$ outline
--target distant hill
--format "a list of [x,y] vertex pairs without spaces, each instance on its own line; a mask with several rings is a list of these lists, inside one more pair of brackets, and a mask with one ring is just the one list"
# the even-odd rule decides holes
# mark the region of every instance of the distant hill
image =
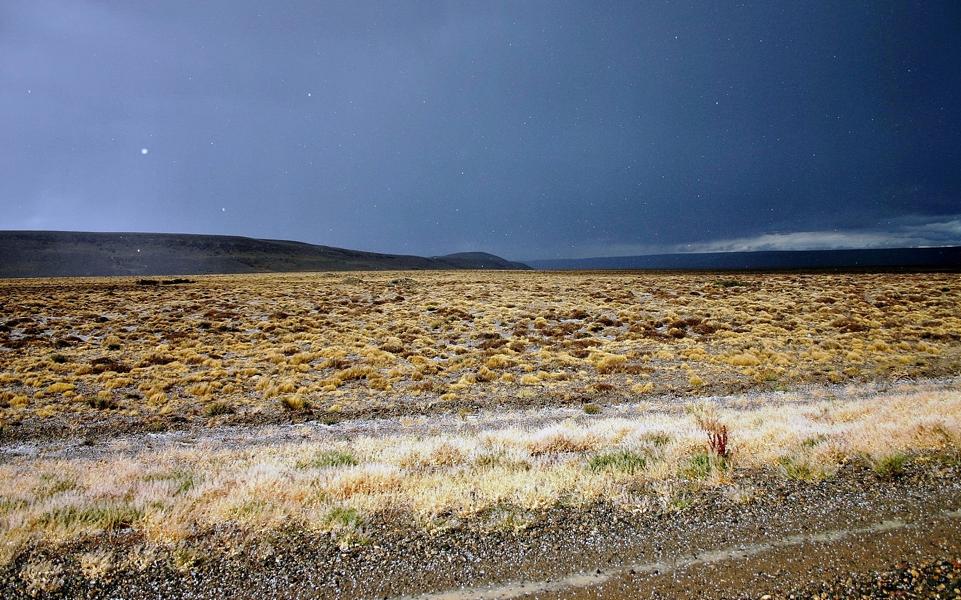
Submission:
[[466,252],[464,253],[455,253],[442,256],[432,257],[435,260],[441,261],[455,268],[470,269],[494,269],[498,270],[525,269],[530,269],[530,267],[524,263],[512,262],[492,254],[480,252]]
[[722,271],[825,270],[914,271],[961,271],[961,247],[941,247],[933,248],[856,249],[703,253],[695,253],[526,261],[534,269],[554,270],[718,270]]
[[0,277],[100,276],[117,275],[187,275],[194,274],[358,270],[463,269],[526,269],[530,267],[484,253],[467,253],[429,258],[358,251],[291,241],[258,239],[234,236],[150,233],[107,233],[39,231],[0,231]]

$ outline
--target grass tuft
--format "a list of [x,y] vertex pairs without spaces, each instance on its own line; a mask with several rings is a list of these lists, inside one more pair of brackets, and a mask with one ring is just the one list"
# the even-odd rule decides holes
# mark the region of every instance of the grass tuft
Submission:
[[596,472],[603,471],[616,471],[631,474],[638,472],[644,469],[647,463],[646,457],[639,453],[625,449],[621,449],[608,452],[602,453],[591,456],[587,464],[591,470]]
[[54,509],[41,514],[33,523],[40,528],[61,530],[92,529],[107,531],[111,531],[130,527],[142,518],[144,512],[129,505],[105,505],[81,507],[73,506],[67,506]]
[[902,476],[910,459],[907,454],[900,452],[888,454],[876,459],[872,463],[872,467],[877,476],[883,479],[892,479]]
[[205,416],[209,417],[213,417],[228,414],[234,412],[232,407],[225,402],[220,401],[216,401],[205,405],[203,411]]
[[601,410],[600,406],[594,403],[586,403],[582,406],[584,413],[589,415],[593,415],[600,414]]
[[355,466],[359,464],[359,460],[350,452],[339,450],[329,450],[320,452],[308,458],[298,460],[295,464],[295,468],[304,470],[309,469],[317,469],[348,466]]

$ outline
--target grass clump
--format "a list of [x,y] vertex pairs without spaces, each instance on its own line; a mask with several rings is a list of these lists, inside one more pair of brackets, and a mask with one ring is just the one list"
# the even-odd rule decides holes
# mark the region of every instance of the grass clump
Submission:
[[0,517],[8,513],[26,508],[28,504],[24,499],[15,499],[3,497],[0,497]]
[[883,479],[893,479],[902,475],[910,459],[908,455],[902,452],[897,452],[875,459],[872,463],[872,468],[877,476]]
[[294,412],[304,410],[307,406],[306,400],[301,396],[297,394],[292,395],[287,395],[280,398],[280,402],[283,407],[289,411]]
[[181,469],[171,471],[149,474],[143,479],[146,481],[171,481],[174,485],[174,495],[176,496],[184,494],[197,485],[194,474],[189,471]]
[[363,520],[359,512],[355,508],[334,507],[327,515],[325,521],[327,525],[335,527],[341,527],[358,528],[363,525]]
[[665,446],[671,442],[673,438],[669,433],[661,431],[655,431],[653,432],[646,433],[640,438],[646,442],[657,448]]
[[206,417],[213,417],[232,413],[233,411],[232,407],[225,402],[215,401],[204,406],[203,412]]
[[364,518],[355,508],[333,507],[326,517],[325,523],[330,530],[331,536],[341,550],[346,550],[352,547],[362,546],[367,544],[371,541],[364,531]]
[[780,458],[778,462],[779,467],[784,476],[792,480],[806,482],[814,482],[822,480],[825,475],[824,471],[807,461],[786,456]]
[[600,406],[594,403],[586,403],[582,406],[584,413],[589,415],[593,415],[600,414],[601,410]]
[[320,452],[308,458],[298,460],[295,464],[296,469],[316,469],[347,466],[355,466],[359,464],[357,457],[348,451],[336,450],[329,450]]
[[699,451],[692,455],[688,465],[684,470],[684,475],[691,479],[706,479],[711,473],[713,468],[711,458],[707,452]]
[[493,453],[481,454],[475,459],[474,464],[479,468],[501,468],[512,471],[529,471],[532,467],[531,462],[510,457],[504,452]]
[[86,403],[92,408],[100,410],[113,410],[118,408],[118,404],[112,397],[104,396],[87,397]]
[[633,474],[644,469],[646,465],[647,461],[646,457],[639,453],[625,449],[621,449],[613,451],[602,453],[593,456],[588,460],[588,465],[591,470],[596,472],[605,471],[615,471],[629,474]]
[[736,279],[722,279],[717,282],[717,285],[723,288],[743,287],[747,284],[743,281]]
[[71,478],[62,477],[55,475],[46,474],[41,477],[41,482],[33,491],[34,495],[39,499],[46,499],[58,494],[74,490],[78,488],[77,482]]
[[817,435],[811,436],[804,439],[801,443],[802,447],[808,448],[812,448],[822,443],[828,439],[828,436],[824,434],[819,434]]
[[85,507],[70,506],[60,507],[42,514],[36,520],[34,524],[42,528],[66,530],[91,528],[101,530],[110,531],[130,527],[143,516],[143,511],[128,505],[102,505]]
[[729,457],[719,455],[715,453],[707,451],[698,451],[692,455],[687,465],[682,470],[682,474],[689,479],[707,479],[714,473],[722,474],[731,470],[733,465]]

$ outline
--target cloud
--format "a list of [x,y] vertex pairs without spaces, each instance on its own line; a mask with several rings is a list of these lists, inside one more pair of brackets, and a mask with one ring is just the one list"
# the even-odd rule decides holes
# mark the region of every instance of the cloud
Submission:
[[850,249],[953,246],[961,244],[961,215],[930,217],[913,215],[889,220],[886,226],[875,228],[818,230],[787,232],[767,232],[759,235],[703,241],[681,244],[618,244],[583,246],[576,252],[571,252],[569,258],[581,258],[686,253]]
[[935,219],[916,217],[907,217],[893,221],[890,227],[882,229],[833,230],[765,233],[757,236],[726,239],[672,246],[667,252],[724,252],[790,250],[819,250],[853,248],[888,248],[961,245],[961,215],[948,218]]

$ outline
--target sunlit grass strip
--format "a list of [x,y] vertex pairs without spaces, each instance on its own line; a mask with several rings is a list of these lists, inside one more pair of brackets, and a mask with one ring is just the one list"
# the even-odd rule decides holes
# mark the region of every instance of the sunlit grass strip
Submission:
[[[375,517],[406,515],[399,526],[435,527],[444,516],[454,515],[477,527],[515,525],[502,509],[539,510],[562,504],[576,507],[604,499],[630,510],[655,510],[665,499],[637,495],[638,486],[683,483],[687,488],[736,482],[739,470],[772,469],[793,480],[816,481],[830,476],[844,461],[866,460],[880,477],[897,477],[915,452],[961,447],[961,393],[954,389],[913,393],[889,393],[862,400],[828,400],[754,408],[705,408],[731,432],[726,456],[714,455],[708,438],[694,415],[682,413],[639,413],[635,416],[562,421],[538,428],[495,428],[462,434],[364,436],[351,441],[253,444],[225,449],[214,443],[90,459],[14,458],[0,466],[0,545],[6,562],[30,539],[57,542],[115,531],[134,530],[156,544],[172,544],[215,526],[228,525],[253,533],[293,526],[333,534],[345,545],[365,543],[364,524]],[[250,430],[251,441],[257,441],[257,430]]]

